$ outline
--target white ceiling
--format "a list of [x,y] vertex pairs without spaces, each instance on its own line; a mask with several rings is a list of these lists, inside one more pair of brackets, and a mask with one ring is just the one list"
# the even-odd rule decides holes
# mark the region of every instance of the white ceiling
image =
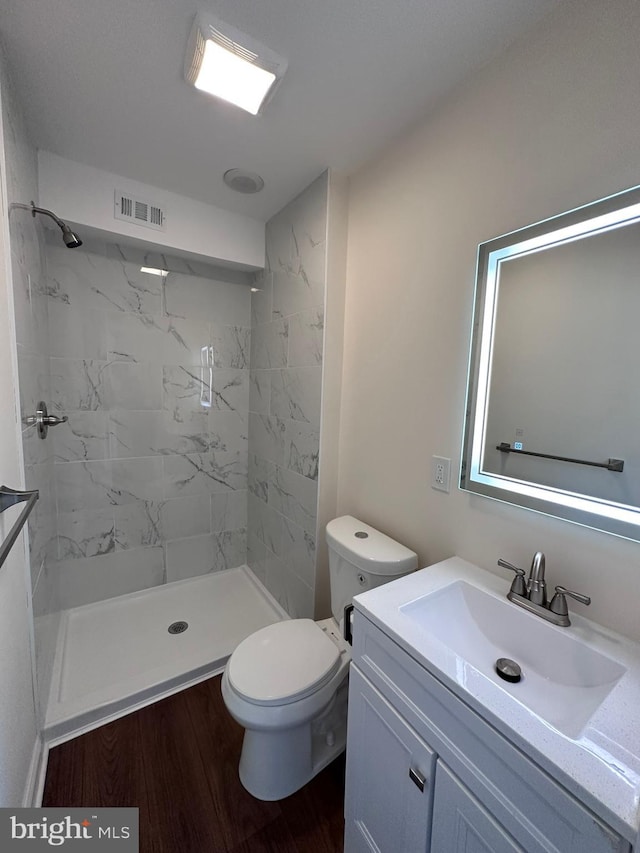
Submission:
[[[260,219],[268,219],[328,166],[348,175],[422,117],[450,89],[539,22],[561,0],[200,0],[2,0],[0,30],[34,144],[61,156]],[[207,9],[288,59],[289,67],[283,82],[261,117],[254,117],[196,91],[184,82],[182,71],[187,37],[197,8]],[[237,167],[260,173],[266,186],[257,196],[241,196],[222,183],[224,170]]]

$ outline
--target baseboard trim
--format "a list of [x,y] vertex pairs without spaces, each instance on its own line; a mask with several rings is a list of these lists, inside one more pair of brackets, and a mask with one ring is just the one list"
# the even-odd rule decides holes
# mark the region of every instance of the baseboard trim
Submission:
[[24,791],[23,802],[23,807],[38,807],[41,805],[44,788],[48,758],[49,747],[40,733],[37,738],[34,744],[30,765]]

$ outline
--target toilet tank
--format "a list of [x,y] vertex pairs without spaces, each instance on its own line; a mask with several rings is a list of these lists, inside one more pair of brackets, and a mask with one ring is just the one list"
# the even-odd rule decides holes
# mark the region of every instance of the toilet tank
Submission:
[[417,569],[418,565],[417,554],[374,528],[351,516],[343,516],[329,522],[325,530],[329,554],[331,601],[332,614],[339,623],[343,617],[344,607],[352,601],[352,597]]

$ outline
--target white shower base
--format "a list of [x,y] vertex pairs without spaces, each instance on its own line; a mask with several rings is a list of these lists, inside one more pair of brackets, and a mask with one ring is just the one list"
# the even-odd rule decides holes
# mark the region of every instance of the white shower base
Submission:
[[[61,741],[221,671],[232,651],[245,637],[264,626],[289,617],[247,567],[243,566],[79,607],[62,612],[45,725],[45,737],[49,744]],[[186,621],[190,627],[183,633],[170,635],[167,628],[175,621]]]

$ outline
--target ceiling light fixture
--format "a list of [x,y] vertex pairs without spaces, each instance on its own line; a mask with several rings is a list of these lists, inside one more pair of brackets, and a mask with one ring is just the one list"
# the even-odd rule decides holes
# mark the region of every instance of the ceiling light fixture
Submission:
[[254,115],[258,114],[267,101],[272,96],[287,68],[287,62],[260,43],[231,26],[210,15],[202,13],[196,16],[188,41],[184,72],[186,80],[200,90],[232,103]]

